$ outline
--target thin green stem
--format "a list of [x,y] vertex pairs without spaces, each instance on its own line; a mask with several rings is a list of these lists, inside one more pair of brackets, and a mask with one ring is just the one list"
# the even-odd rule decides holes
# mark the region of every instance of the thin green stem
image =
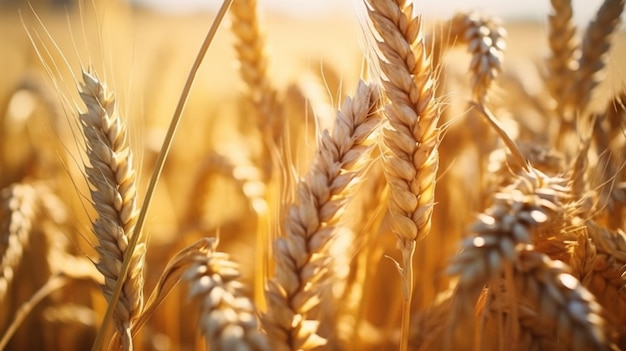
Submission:
[[141,236],[147,215],[158,181],[160,178],[166,160],[172,145],[173,139],[179,124],[198,70],[215,35],[233,0],[224,0],[220,9],[205,38],[188,76],[177,106],[171,121],[152,174],[141,209],[139,214],[134,233],[130,239],[124,258],[120,274],[103,320],[91,350],[96,351],[100,350],[102,346],[106,327],[110,321],[114,310],[118,302],[125,279],[128,273],[132,254]]

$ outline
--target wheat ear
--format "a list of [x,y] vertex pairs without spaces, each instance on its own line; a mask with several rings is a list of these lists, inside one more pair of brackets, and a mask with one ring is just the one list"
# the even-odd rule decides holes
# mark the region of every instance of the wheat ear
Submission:
[[479,102],[483,102],[494,79],[498,76],[502,69],[502,64],[506,42],[505,43],[506,31],[499,22],[494,18],[474,12],[469,14],[461,13],[456,15],[449,21],[450,35],[450,39],[453,44],[464,44],[468,46],[468,51],[472,57],[469,69],[471,76],[471,85],[474,98]]
[[[93,224],[93,231],[98,241],[96,249],[100,259],[96,266],[106,279],[102,288],[106,300],[110,299],[119,276],[123,258],[137,221],[135,171],[132,162],[132,153],[127,144],[125,128],[117,112],[114,98],[105,85],[94,75],[88,72],[82,72],[83,81],[80,88],[80,95],[88,110],[79,115],[86,147],[86,151],[90,166],[85,165],[85,173],[90,186],[92,203],[98,215]],[[145,245],[141,242],[132,253],[132,262],[122,290],[122,294],[113,314],[114,323],[123,340],[125,350],[132,349],[131,325],[142,310],[143,300],[143,268],[145,252]]]
[[557,322],[558,333],[563,333],[572,339],[572,350],[609,350],[609,343],[604,332],[605,322],[601,315],[603,310],[590,292],[582,286],[578,280],[569,273],[569,268],[561,261],[553,260],[529,246],[519,252],[518,261],[515,265],[514,278],[516,288],[519,296],[521,296],[536,308],[539,314]]
[[481,214],[470,229],[474,236],[464,239],[462,251],[454,257],[447,271],[451,274],[459,276],[457,295],[475,299],[483,286],[490,280],[501,276],[505,265],[514,262],[518,254],[516,247],[520,244],[529,244],[534,240],[540,240],[544,237],[549,237],[552,231],[545,229],[553,227],[554,223],[566,217],[562,210],[568,201],[569,192],[566,179],[555,177],[548,177],[533,168],[532,172],[523,172],[513,184],[503,189],[495,195],[492,206]]
[[0,218],[2,225],[0,235],[0,305],[3,305],[4,300],[11,284],[15,277],[15,271],[22,258],[23,250],[27,246],[33,223],[36,219],[36,191],[31,185],[18,183],[10,186],[4,189],[0,192],[0,196],[2,215]]
[[593,90],[599,83],[601,79],[597,75],[606,65],[606,55],[610,49],[612,36],[620,22],[620,16],[624,9],[626,0],[605,0],[593,20],[588,27],[583,38],[581,56],[579,60],[579,67],[576,73],[576,81],[574,94],[571,94],[572,99],[571,104],[581,111],[585,109],[591,98]]
[[383,81],[384,92],[389,101],[384,110],[391,128],[384,130],[384,143],[387,149],[386,153],[383,157],[386,179],[390,186],[389,211],[392,217],[391,228],[397,238],[397,242],[402,254],[402,267],[398,266],[403,279],[403,301],[401,350],[406,350],[408,343],[409,319],[413,285],[413,259],[416,243],[430,232],[432,214],[434,202],[435,179],[439,162],[438,147],[440,136],[438,125],[440,115],[439,106],[434,99],[435,87],[434,75],[424,44],[421,17],[413,17],[413,6],[405,1],[365,1],[374,35],[378,49],[378,64],[384,76]]
[[212,241],[213,244],[206,248],[203,252],[199,252],[192,258],[194,262],[186,271],[182,278],[189,283],[189,296],[199,303],[200,310],[199,327],[212,351],[233,351],[240,350],[263,351],[269,350],[269,345],[265,336],[259,331],[256,313],[252,301],[243,295],[243,286],[238,280],[241,274],[237,265],[229,259],[227,254],[215,251],[216,241]]
[[[253,104],[256,114],[258,127],[264,137],[264,142],[267,148],[277,143],[281,136],[283,125],[277,107],[277,92],[267,73],[267,57],[265,51],[265,42],[258,18],[257,7],[257,0],[240,0],[232,2],[231,13],[233,17],[232,30],[237,39],[236,48],[241,75],[248,88],[249,98]],[[265,150],[265,158],[269,161],[269,150]],[[269,172],[271,165],[265,165],[265,170]]]
[[573,22],[573,12],[571,0],[551,0],[553,12],[548,16],[549,24],[549,44],[551,53],[546,63],[548,68],[547,86],[556,103],[556,111],[559,118],[563,118],[564,110],[568,99],[567,95],[571,88],[572,80],[576,66],[576,56],[580,45],[576,37],[576,28]]
[[0,305],[4,305],[4,300],[15,277],[16,270],[20,264],[24,253],[24,249],[27,248],[33,227],[37,220],[37,200],[36,191],[30,184],[24,183],[14,183],[0,190]]
[[318,322],[311,318],[312,311],[319,303],[319,287],[324,285],[324,276],[329,267],[327,250],[334,237],[336,226],[361,172],[369,159],[365,157],[373,145],[371,136],[380,124],[381,118],[378,113],[379,105],[379,90],[376,85],[361,82],[353,99],[347,97],[339,112],[332,132],[325,131],[322,135],[312,167],[304,179],[297,184],[297,203],[290,207],[285,226],[285,236],[277,239],[275,245],[276,271],[266,290],[268,311],[262,320],[274,350],[309,350],[323,345],[326,341],[317,334]]

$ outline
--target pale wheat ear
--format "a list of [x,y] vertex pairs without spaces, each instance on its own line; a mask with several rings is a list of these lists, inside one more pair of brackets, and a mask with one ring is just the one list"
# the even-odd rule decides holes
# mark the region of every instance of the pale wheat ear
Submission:
[[[100,260],[96,266],[105,278],[103,292],[109,303],[115,286],[119,281],[123,281],[122,303],[114,310],[113,317],[117,331],[122,335],[124,350],[132,350],[131,326],[140,314],[143,307],[143,270],[146,248],[143,242],[133,247],[129,247],[129,241],[141,234],[134,229],[137,219],[135,174],[131,152],[128,145],[125,127],[118,114],[114,98],[105,85],[96,78],[93,73],[83,72],[83,80],[80,90],[80,95],[87,108],[86,112],[78,114],[81,122],[89,165],[85,165],[85,173],[90,186],[92,202],[98,216],[93,222],[93,232],[100,243],[96,247]],[[126,254],[131,257],[132,269],[125,273],[120,273],[121,259]]]
[[[146,216],[171,146],[191,89],[200,65],[215,35],[233,0],[224,0],[220,9],[202,45],[190,72],[172,119],[166,135],[147,189],[143,204],[137,217],[134,235],[130,238],[120,271],[119,275],[121,278],[117,281],[114,289],[112,292],[103,321],[92,347],[92,351],[98,351],[102,345],[106,327],[113,316],[124,285],[124,281],[131,270],[131,266],[133,262],[133,253],[138,245],[140,236],[143,236],[142,231],[145,224]],[[148,237],[146,234],[143,241],[148,242]]]

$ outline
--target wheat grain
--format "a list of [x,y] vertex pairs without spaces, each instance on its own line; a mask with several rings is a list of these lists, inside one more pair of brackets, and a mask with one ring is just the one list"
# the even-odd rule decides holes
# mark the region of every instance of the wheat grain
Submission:
[[[135,174],[132,162],[132,153],[127,145],[125,128],[116,110],[114,98],[103,83],[95,75],[83,71],[80,95],[87,108],[86,112],[79,115],[90,165],[85,167],[85,173],[91,189],[92,204],[99,215],[93,223],[93,231],[100,244],[96,247],[100,260],[96,266],[106,279],[103,288],[104,297],[110,299],[117,281],[124,278],[119,276],[124,256],[137,219]],[[143,304],[143,265],[146,245],[140,243],[132,254],[132,268],[125,279],[121,300],[114,312],[114,320],[117,330],[123,337],[123,345],[126,350],[133,348],[130,330],[132,322],[140,314]]]

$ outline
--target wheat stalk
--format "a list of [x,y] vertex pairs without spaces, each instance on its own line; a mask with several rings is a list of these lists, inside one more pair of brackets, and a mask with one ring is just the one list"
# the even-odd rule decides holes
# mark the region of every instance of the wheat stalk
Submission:
[[380,124],[379,107],[379,91],[376,85],[361,82],[353,99],[347,97],[339,112],[332,132],[324,131],[311,170],[297,186],[297,203],[290,208],[285,227],[286,236],[277,238],[275,245],[276,269],[267,289],[268,310],[262,321],[274,350],[309,350],[323,345],[326,341],[317,334],[318,324],[310,315],[319,303],[319,287],[324,285],[324,276],[329,266],[327,250],[335,235],[335,228],[362,170],[369,160],[366,156],[372,145],[370,137]]
[[[103,288],[104,296],[110,301],[116,283],[120,278],[120,268],[137,220],[135,174],[132,162],[132,153],[127,144],[125,128],[116,110],[115,100],[105,85],[92,73],[82,72],[83,81],[80,88],[80,95],[87,108],[86,112],[79,114],[81,124],[90,166],[85,165],[85,173],[91,188],[92,204],[99,216],[93,221],[93,231],[99,243],[95,248],[101,260],[96,266],[106,279]],[[123,336],[124,350],[132,349],[131,325],[143,308],[143,265],[146,246],[142,243],[133,250],[131,267],[124,284],[120,303],[115,309],[113,317],[117,331]]]

